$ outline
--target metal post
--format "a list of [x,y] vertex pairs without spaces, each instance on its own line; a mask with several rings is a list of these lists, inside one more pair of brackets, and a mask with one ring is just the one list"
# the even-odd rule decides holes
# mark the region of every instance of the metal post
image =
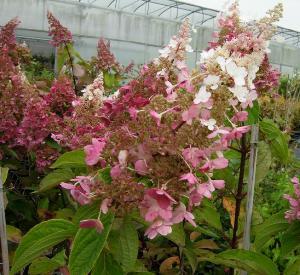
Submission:
[[5,214],[3,186],[1,170],[0,168],[0,231],[1,245],[2,259],[3,271],[3,275],[9,275],[9,265],[8,248],[6,232],[6,225]]
[[[258,141],[258,137],[259,129],[258,125],[252,125],[251,130],[251,147],[249,165],[248,187],[247,196],[246,217],[244,229],[243,240],[243,248],[246,250],[250,250],[250,240],[251,228],[251,224],[253,209],[254,192],[255,184],[256,167],[257,157],[257,153],[258,149],[257,147]],[[246,275],[248,273],[244,271],[241,272],[242,275]]]

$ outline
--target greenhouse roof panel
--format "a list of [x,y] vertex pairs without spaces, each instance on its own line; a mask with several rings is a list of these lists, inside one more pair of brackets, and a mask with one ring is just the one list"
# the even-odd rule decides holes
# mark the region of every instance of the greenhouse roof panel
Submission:
[[[189,16],[194,26],[207,26],[212,28],[216,28],[216,17],[219,11],[212,9],[175,0],[67,0],[69,1],[97,7],[108,8],[115,9],[131,13],[135,13],[147,16],[151,16],[180,21]],[[300,32],[281,27],[278,27],[278,31],[274,38],[278,42],[284,42],[300,48]]]

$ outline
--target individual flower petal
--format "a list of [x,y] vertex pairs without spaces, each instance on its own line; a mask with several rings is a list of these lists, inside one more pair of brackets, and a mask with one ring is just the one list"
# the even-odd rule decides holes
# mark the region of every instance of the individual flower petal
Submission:
[[199,90],[197,94],[196,94],[193,102],[195,103],[193,104],[198,104],[202,102],[204,102],[202,103],[208,102],[209,98],[210,100],[211,94],[211,93],[206,91],[206,86],[202,85]]
[[119,163],[122,168],[125,168],[127,165],[128,151],[126,150],[120,150],[119,154],[118,155],[118,159]]
[[180,180],[184,180],[188,181],[189,184],[194,184],[198,182],[198,180],[194,175],[193,173],[185,173],[187,174],[183,174],[180,178]]
[[246,102],[248,94],[249,94],[249,89],[248,91],[247,87],[243,86],[234,86],[233,88],[229,88],[229,89],[233,94],[239,101],[240,102]]
[[242,67],[238,67],[234,61],[232,61],[226,64],[226,69],[228,73],[234,80],[236,86],[241,86],[245,85],[245,77],[246,77],[248,73],[247,74],[246,68]]
[[151,110],[150,113],[150,114],[155,120],[158,127],[159,125],[160,127],[161,123],[162,114],[160,114],[155,111]]
[[92,144],[84,147],[84,151],[86,155],[86,159],[85,157],[86,164],[92,166],[96,164],[99,160],[102,152],[106,144],[106,142],[104,141],[99,141],[98,139],[94,138],[92,140]]
[[108,209],[110,205],[111,207],[112,199],[110,198],[105,198],[102,202],[100,207],[100,211],[105,214],[109,213],[108,212]]
[[116,179],[120,177],[122,173],[122,170],[120,164],[116,164],[118,165],[113,166],[110,171],[110,174],[113,179]]
[[235,123],[240,122],[246,121],[248,118],[248,112],[246,111],[240,111],[236,113],[235,114],[232,118],[231,120]]
[[145,160],[137,160],[134,165],[135,166],[135,170],[138,174],[142,175],[146,175],[148,172],[148,168]]
[[101,221],[97,219],[87,219],[89,220],[84,220],[80,221],[80,228],[95,228],[98,233],[101,233],[103,231],[104,227]]

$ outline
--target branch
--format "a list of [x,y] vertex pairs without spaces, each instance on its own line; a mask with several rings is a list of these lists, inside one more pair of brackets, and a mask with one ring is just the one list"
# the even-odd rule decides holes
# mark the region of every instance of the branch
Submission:
[[74,68],[73,61],[73,57],[72,57],[67,44],[65,42],[65,46],[69,59],[69,64],[70,62],[72,76],[74,89],[76,94],[77,94],[77,89],[78,91],[76,83],[76,78],[74,74]]
[[241,206],[241,202],[242,202],[244,196],[243,192],[244,178],[245,169],[247,153],[246,134],[243,134],[242,138],[241,139],[241,157],[240,168],[238,185],[237,192],[235,198],[236,198],[235,211],[234,223],[233,232],[233,236],[231,242],[231,247],[236,249],[237,245],[237,234],[239,223],[239,218]]

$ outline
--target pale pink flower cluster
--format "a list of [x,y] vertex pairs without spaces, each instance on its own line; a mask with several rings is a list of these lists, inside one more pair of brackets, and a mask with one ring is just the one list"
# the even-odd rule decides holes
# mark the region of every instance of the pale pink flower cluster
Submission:
[[287,194],[284,195],[284,198],[288,200],[290,204],[290,208],[289,210],[285,212],[285,218],[290,222],[292,222],[294,220],[300,220],[300,188],[299,179],[296,177],[295,177],[291,179],[291,181],[294,185],[294,194],[295,195],[291,196]]
[[167,60],[175,65],[175,69],[178,73],[178,82],[174,86],[171,82],[169,78],[169,73],[167,68],[163,68],[160,72],[157,73],[157,77],[164,79],[167,88],[166,90],[168,97],[167,97],[170,101],[174,101],[176,99],[177,95],[174,88],[184,88],[190,92],[194,89],[193,88],[190,81],[190,74],[187,65],[185,61],[186,57],[186,53],[194,52],[190,44],[191,40],[191,25],[188,17],[183,23],[181,27],[177,36],[173,36],[170,41],[169,44],[159,51],[160,55],[160,58],[154,60],[154,63],[159,64],[162,60],[166,59]]
[[[138,135],[142,136],[145,132],[138,132],[139,127],[133,127],[131,133],[130,123],[122,118],[123,126],[119,128],[112,128],[110,133],[116,132],[125,133],[124,137],[110,143],[110,139],[93,139],[92,144],[85,147],[86,163],[91,166],[96,165],[103,160],[102,151],[109,147],[114,148],[107,152],[112,157],[106,159],[112,168],[110,174],[113,181],[118,183],[124,181],[129,184],[143,185],[136,181],[141,176],[150,176],[154,171],[155,155],[173,158],[177,157],[182,159],[184,173],[179,173],[177,181],[184,186],[183,191],[172,190],[168,185],[168,180],[162,183],[156,182],[156,178],[150,178],[154,184],[150,187],[143,186],[144,194],[143,198],[139,201],[141,214],[150,225],[145,234],[151,239],[158,235],[166,235],[172,232],[172,226],[185,220],[194,225],[193,207],[199,206],[204,198],[211,198],[215,190],[224,188],[225,182],[221,179],[213,179],[213,171],[228,167],[228,160],[224,157],[223,153],[231,144],[233,140],[239,139],[250,130],[250,126],[243,124],[248,118],[247,108],[252,106],[258,95],[254,83],[267,51],[268,44],[264,35],[263,40],[256,36],[251,27],[245,26],[238,28],[234,25],[239,23],[236,17],[238,13],[236,4],[230,8],[229,16],[222,20],[226,26],[232,25],[234,31],[230,32],[229,28],[227,38],[201,54],[198,71],[192,73],[188,70],[185,60],[186,53],[191,51],[190,44],[190,24],[188,20],[184,21],[178,36],[174,36],[166,47],[160,51],[160,57],[154,60],[150,66],[145,65],[140,72],[142,76],[147,75],[153,68],[153,63],[158,70],[154,72],[154,77],[145,78],[142,84],[150,82],[146,89],[139,90],[139,94],[132,94],[132,87],[140,82],[133,80],[130,84],[121,88],[119,101],[106,102],[109,107],[111,117],[116,114],[115,110],[126,112],[128,107],[128,114],[134,123],[146,123],[139,116],[149,118],[155,122],[151,129],[155,131],[164,133],[169,126],[175,138],[178,130],[183,125],[202,129],[207,143],[202,148],[197,144],[182,142],[178,147],[165,150],[166,146],[163,141],[168,138],[155,133],[147,139],[139,142]],[[81,202],[85,202],[85,197],[90,198],[88,190],[79,183],[73,189],[68,185],[62,186],[76,193],[71,195],[77,200],[79,196]],[[141,97],[155,87],[155,78],[158,82],[166,85],[164,93],[153,92],[149,98]],[[157,94],[164,103],[165,110],[157,111],[155,104],[148,108]],[[230,106],[221,111],[225,113],[216,115],[218,95],[225,99],[224,106]],[[174,121],[171,126],[165,124],[163,118],[173,114],[181,121]],[[98,221],[88,221],[82,225],[89,227],[94,224],[98,231],[103,230]],[[181,198],[187,199],[186,205],[182,203]],[[158,144],[158,149],[153,147],[153,142]],[[134,139],[134,145],[129,143],[130,139]],[[148,145],[148,141],[152,146],[152,151]],[[241,50],[235,45],[242,45]],[[121,143],[124,139],[129,142]]]
[[177,203],[167,192],[162,189],[155,188],[151,188],[146,191],[144,199],[140,207],[141,213],[144,217],[146,221],[151,223],[150,227],[149,227],[145,233],[151,240],[159,234],[165,236],[172,232],[172,225],[182,222],[183,220],[187,220],[189,222],[194,226],[196,226],[193,214],[187,211],[185,206],[182,202],[173,211],[173,205]]
[[91,201],[92,196],[91,191],[92,188],[94,184],[94,181],[92,177],[88,176],[78,176],[70,181],[74,183],[75,184],[67,183],[61,183],[60,186],[65,189],[70,190],[70,193],[74,200],[78,202],[78,203],[82,205],[89,204]]
[[86,155],[86,156],[85,160],[87,165],[92,166],[98,163],[101,158],[101,154],[106,144],[106,143],[105,139],[100,139],[92,138],[92,143],[91,145],[87,145],[84,147],[84,151]]
[[[191,171],[181,176],[180,180],[187,181],[189,188],[188,196],[189,200],[189,208],[200,205],[203,198],[211,198],[214,190],[224,188],[225,180],[212,180],[210,176],[215,169],[223,169],[227,167],[229,161],[224,158],[222,151],[226,150],[233,140],[239,139],[250,130],[250,126],[238,126],[238,123],[246,121],[249,116],[245,108],[253,106],[253,101],[257,99],[257,93],[253,82],[268,50],[268,42],[257,37],[247,28],[248,32],[232,34],[231,39],[216,47],[202,53],[200,61],[200,73],[196,76],[191,76],[182,61],[177,61],[180,76],[176,85],[166,80],[167,93],[172,100],[176,101],[176,95],[174,91],[181,83],[182,75],[185,75],[184,82],[191,83],[194,78],[199,77],[203,79],[192,105],[182,113],[182,120],[191,125],[194,119],[199,120],[202,125],[212,132],[207,137],[213,140],[212,145],[204,150],[191,147],[183,150],[182,155]],[[165,190],[151,190],[152,197],[146,194],[143,202],[142,213],[147,221],[153,222],[146,233],[151,238],[159,234],[165,235],[171,232],[171,225],[174,224],[172,217],[175,211],[171,206],[177,203],[167,194]],[[231,126],[217,125],[217,121],[212,117],[210,112],[214,103],[211,95],[220,88],[225,88],[231,95],[228,100],[234,114],[230,119],[225,112],[224,114]],[[172,39],[167,47],[160,51],[161,57],[174,59],[171,49],[176,46],[176,40]],[[160,126],[162,115],[172,109],[159,114],[154,111],[149,112],[157,122],[157,126]],[[230,9],[230,17],[238,16],[237,5],[233,5]],[[197,171],[205,175],[208,180],[202,183],[196,176]],[[166,203],[163,208],[157,206],[162,199]],[[163,77],[167,74],[163,69],[158,75]],[[223,22],[235,22],[230,19]],[[193,89],[185,89],[189,92],[193,92]],[[159,197],[157,192],[164,198]],[[153,214],[155,218],[151,218]]]
[[103,101],[104,93],[105,92],[104,88],[103,77],[103,73],[101,72],[94,80],[92,84],[87,85],[82,91],[82,97],[87,100],[92,101],[92,100],[99,101],[99,102]]

